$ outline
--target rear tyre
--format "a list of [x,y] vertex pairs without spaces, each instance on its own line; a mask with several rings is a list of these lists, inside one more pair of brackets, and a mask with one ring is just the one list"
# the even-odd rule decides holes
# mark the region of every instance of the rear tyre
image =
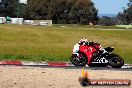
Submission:
[[117,54],[111,54],[110,57],[110,61],[109,59],[108,63],[112,68],[120,68],[124,65],[124,61],[122,57]]
[[88,62],[86,57],[85,54],[81,54],[80,53],[81,57],[76,56],[78,55],[73,54],[70,58],[71,63],[76,66],[85,66],[87,63]]

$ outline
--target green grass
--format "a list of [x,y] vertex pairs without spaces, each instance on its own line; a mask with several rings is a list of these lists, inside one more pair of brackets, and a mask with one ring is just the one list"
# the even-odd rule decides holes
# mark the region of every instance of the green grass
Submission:
[[83,37],[87,37],[89,39],[87,40],[92,40],[96,42],[98,42],[104,47],[108,46],[112,46],[115,47],[115,51],[114,52],[119,54],[125,59],[125,63],[132,63],[132,30],[100,30],[92,28],[84,29],[83,29],[81,25],[80,28],[76,27],[72,27],[68,28],[58,27],[58,25],[56,25],[52,27],[40,26],[20,25],[5,25],[1,24],[0,27],[0,60],[6,59],[17,60],[15,59],[20,60],[41,61],[69,61],[69,57],[71,56],[71,52],[74,44],[76,44],[79,40],[79,39]]

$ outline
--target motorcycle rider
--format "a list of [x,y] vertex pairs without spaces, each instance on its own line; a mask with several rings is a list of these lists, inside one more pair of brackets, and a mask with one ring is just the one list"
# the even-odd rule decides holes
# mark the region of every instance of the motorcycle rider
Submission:
[[[79,56],[78,50],[79,52],[79,47],[82,45],[89,45],[90,42],[94,42],[92,41],[88,41],[87,38],[83,38],[81,39],[80,39],[78,43],[74,45],[74,47],[72,53],[75,55]],[[100,46],[99,50],[102,51],[103,54],[108,52],[100,45]]]
[[86,45],[88,42],[87,38],[83,38],[81,39],[80,39],[78,43],[74,45],[72,53],[73,53],[73,54],[78,56],[80,54],[78,53],[80,45]]

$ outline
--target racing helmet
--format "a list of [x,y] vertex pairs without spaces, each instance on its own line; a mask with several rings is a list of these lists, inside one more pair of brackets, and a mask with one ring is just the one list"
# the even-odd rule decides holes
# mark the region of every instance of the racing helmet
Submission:
[[88,43],[87,38],[83,38],[79,40],[79,44],[81,45],[85,45],[85,44],[87,41]]

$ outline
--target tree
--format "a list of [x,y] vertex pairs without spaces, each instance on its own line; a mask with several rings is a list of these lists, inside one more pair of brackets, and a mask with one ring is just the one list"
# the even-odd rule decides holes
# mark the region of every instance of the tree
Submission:
[[16,13],[16,6],[15,8],[17,0],[2,0],[0,8],[1,8],[0,11],[0,16],[8,16],[15,17]]
[[25,6],[22,11],[22,17],[26,19],[34,19],[38,20],[42,19],[46,20],[47,18],[48,12],[47,14],[48,10],[48,1],[50,0],[28,0],[28,4],[26,5]]
[[118,15],[118,24],[131,24],[132,22],[132,0],[129,0],[129,3],[127,5],[128,7],[127,8],[122,11],[124,12],[119,12]]
[[21,17],[22,11],[21,10],[23,9],[24,5],[25,4],[19,3],[19,0],[1,0],[0,7],[0,16],[4,16],[17,17]]
[[71,22],[83,24],[89,24],[91,21],[93,23],[98,20],[97,14],[98,12],[96,8],[95,9],[94,4],[95,3],[91,2],[91,0],[76,0],[73,5],[71,9],[70,14],[69,13],[70,20],[74,20],[76,21],[71,21]]

